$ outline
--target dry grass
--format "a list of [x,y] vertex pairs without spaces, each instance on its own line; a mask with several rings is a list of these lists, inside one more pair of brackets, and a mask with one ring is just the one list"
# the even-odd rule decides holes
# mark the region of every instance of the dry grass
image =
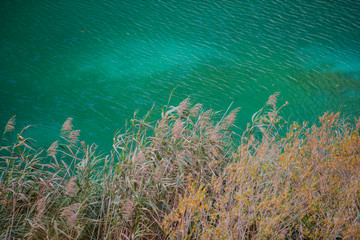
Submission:
[[223,117],[210,110],[204,111],[199,103],[193,107],[188,98],[176,107],[163,107],[160,121],[150,122],[152,110],[142,118],[134,117],[128,130],[123,133],[118,133],[114,139],[113,148],[109,155],[97,155],[95,145],[89,145],[84,142],[78,143],[79,131],[74,129],[71,117],[64,123],[61,137],[46,151],[37,148],[31,144],[32,139],[24,139],[22,130],[15,139],[11,139],[15,126],[15,118],[10,119],[4,131],[0,153],[0,236],[4,239],[22,238],[33,239],[344,239],[360,239],[360,141],[359,132],[360,120],[350,121],[343,119],[337,114],[324,114],[317,125],[286,124],[278,114],[279,110],[276,106],[277,94],[273,94],[263,108],[253,115],[252,122],[240,137],[230,130],[235,120],[238,108]]

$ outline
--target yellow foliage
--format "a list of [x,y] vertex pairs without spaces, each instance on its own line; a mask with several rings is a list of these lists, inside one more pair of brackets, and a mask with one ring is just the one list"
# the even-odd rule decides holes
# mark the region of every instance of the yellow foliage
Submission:
[[314,125],[310,128],[294,123],[289,126],[289,130],[280,141],[263,141],[242,143],[238,148],[238,154],[233,154],[234,160],[226,166],[221,175],[208,182],[190,184],[187,188],[183,197],[179,203],[166,218],[163,226],[177,239],[193,238],[208,239],[275,239],[296,238],[323,239],[341,236],[345,239],[354,239],[359,237],[360,229],[360,139],[358,129],[353,128],[351,124],[340,121],[339,114],[325,114],[321,117],[319,126]]

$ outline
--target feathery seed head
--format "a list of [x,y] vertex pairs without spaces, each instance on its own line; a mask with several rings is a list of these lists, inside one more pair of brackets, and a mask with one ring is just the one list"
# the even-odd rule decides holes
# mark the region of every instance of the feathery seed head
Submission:
[[174,138],[176,139],[180,138],[181,133],[182,133],[183,128],[183,124],[181,120],[182,119],[177,119],[174,124],[173,126],[172,133]]
[[166,125],[167,119],[166,118],[162,118],[159,122],[158,127],[158,129],[164,130],[166,128],[167,124]]
[[206,128],[206,127],[209,123],[209,121],[211,117],[212,110],[211,109],[206,111],[201,115],[200,127],[203,129]]
[[39,199],[36,204],[37,219],[41,219],[41,218],[43,215],[44,211],[46,207],[46,197],[43,197]]
[[123,211],[125,220],[130,220],[132,216],[134,207],[134,200],[130,198],[131,199],[127,199],[127,200],[123,206]]
[[73,130],[75,131],[70,131],[69,135],[69,139],[70,143],[75,144],[78,140],[78,138],[80,134],[80,130]]
[[50,147],[49,147],[47,151],[48,155],[49,156],[50,156],[54,157],[56,154],[58,145],[58,141],[56,141],[52,143]]
[[79,208],[81,204],[79,203],[75,203],[71,205],[64,209],[61,215],[66,218],[67,221],[66,222],[69,227],[75,227],[76,225],[77,219],[79,214],[78,212],[78,208]]
[[199,113],[199,112],[202,108],[202,104],[199,103],[197,104],[190,109],[190,112],[191,116],[196,117]]
[[65,190],[67,194],[72,196],[76,194],[78,190],[77,189],[76,179],[74,176],[73,179],[72,177],[65,188]]
[[275,92],[274,94],[269,97],[267,102],[266,104],[271,106],[275,109],[276,109],[277,97],[279,96],[279,92]]
[[190,102],[189,98],[186,98],[186,99],[182,101],[179,105],[177,109],[178,113],[180,116],[184,115],[184,114],[189,108],[189,100]]
[[233,110],[228,114],[229,115],[225,117],[224,122],[229,123],[227,124],[231,125],[235,122],[237,113],[239,112],[240,108],[237,108]]
[[15,120],[16,116],[13,116],[13,117],[9,119],[5,127],[4,134],[7,132],[13,131],[15,128]]
[[139,153],[135,154],[134,155],[132,160],[133,164],[140,163],[140,162],[144,162],[146,157],[144,152],[141,150],[140,149]]
[[73,126],[72,121],[73,120],[70,116],[64,123],[62,126],[61,132],[68,132],[72,130]]

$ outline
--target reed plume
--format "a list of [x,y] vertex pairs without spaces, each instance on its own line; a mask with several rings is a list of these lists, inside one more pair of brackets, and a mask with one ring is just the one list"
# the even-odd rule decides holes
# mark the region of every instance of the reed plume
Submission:
[[40,221],[44,213],[46,206],[46,202],[47,198],[46,196],[41,198],[36,202],[36,211],[37,213],[36,217],[37,221]]
[[270,105],[271,106],[275,109],[276,109],[277,99],[280,93],[279,92],[275,92],[274,94],[269,97],[267,102],[266,105]]
[[67,207],[62,211],[62,215],[66,220],[66,222],[67,226],[72,227],[72,228],[76,226],[77,222],[77,221],[79,214],[78,210],[81,205],[80,203],[75,203]]
[[55,143],[54,141],[48,149],[47,152],[48,156],[50,156],[54,157],[56,154],[58,146],[58,141],[55,141]]
[[191,99],[187,98],[181,102],[177,108],[177,111],[180,116],[183,116],[187,114],[185,113],[189,110],[190,100]]
[[75,195],[78,191],[77,186],[76,179],[74,176],[73,179],[72,177],[66,186],[65,189],[64,189],[67,194],[71,196]]
[[183,121],[182,123],[181,119],[177,119],[174,124],[173,126],[172,133],[172,134],[175,139],[179,139],[181,135],[183,128]]
[[15,122],[16,116],[14,116],[10,118],[7,123],[4,130],[3,134],[4,134],[8,132],[14,131],[15,129]]
[[237,114],[240,110],[240,108],[235,108],[237,109],[232,110],[229,115],[225,118],[225,121],[230,125],[232,125],[235,121]]
[[61,130],[61,132],[70,132],[73,128],[73,123],[72,125],[73,118],[69,117],[63,124]]
[[68,138],[70,143],[75,144],[78,140],[80,134],[80,130],[74,130],[70,131]]

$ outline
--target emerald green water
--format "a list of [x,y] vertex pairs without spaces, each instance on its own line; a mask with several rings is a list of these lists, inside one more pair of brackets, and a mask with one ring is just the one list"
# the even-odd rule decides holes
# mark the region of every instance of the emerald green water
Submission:
[[259,109],[274,92],[281,91],[280,102],[287,100],[289,104],[284,111],[284,116],[290,120],[313,121],[324,111],[336,111],[340,109],[347,114],[355,115],[360,113],[360,0],[269,1],[265,0],[240,1],[226,0],[210,1],[176,0],[69,1],[1,0],[0,5],[0,118],[2,127],[11,116],[17,115],[17,126],[22,127],[28,124],[38,124],[28,133],[42,145],[47,145],[58,138],[61,126],[67,117],[73,117],[76,128],[81,130],[81,138],[98,144],[105,148],[110,148],[114,132],[124,127],[125,119],[130,119],[136,109],[146,112],[152,105],[161,106],[167,103],[171,91],[176,87],[172,101],[173,105],[189,96],[208,107],[218,110],[225,110],[232,101],[234,107],[242,107],[237,125],[242,126],[249,121],[252,114]]

